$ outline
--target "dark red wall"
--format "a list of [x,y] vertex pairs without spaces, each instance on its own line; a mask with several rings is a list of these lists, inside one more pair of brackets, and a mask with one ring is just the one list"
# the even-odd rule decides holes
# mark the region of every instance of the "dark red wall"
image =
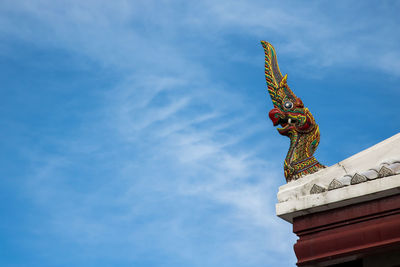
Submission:
[[295,218],[293,222],[293,231],[300,237],[294,247],[295,252],[298,259],[297,266],[312,266],[318,263],[332,264],[337,263],[344,262],[351,259],[362,258],[378,251],[383,251],[400,245],[400,194],[380,199],[321,212]]

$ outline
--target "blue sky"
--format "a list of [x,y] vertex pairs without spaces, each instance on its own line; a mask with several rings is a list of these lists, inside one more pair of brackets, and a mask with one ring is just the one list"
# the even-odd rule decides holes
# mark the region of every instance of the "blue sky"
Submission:
[[5,1],[0,2],[0,79],[1,83],[0,180],[0,266],[294,266],[296,261],[292,247],[296,238],[291,232],[291,225],[276,217],[274,208],[278,187],[284,183],[283,160],[289,145],[289,139],[279,135],[266,115],[273,105],[267,95],[263,71],[264,57],[260,40],[270,41],[275,47],[282,72],[288,73],[288,83],[311,111],[320,125],[321,141],[316,156],[322,164],[331,165],[397,133],[399,128],[400,60],[399,1],[59,1]]

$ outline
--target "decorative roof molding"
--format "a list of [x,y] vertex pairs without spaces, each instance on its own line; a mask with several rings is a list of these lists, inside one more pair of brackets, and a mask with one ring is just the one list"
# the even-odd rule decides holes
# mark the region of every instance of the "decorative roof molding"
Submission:
[[386,166],[382,166],[378,173],[378,177],[380,178],[388,176],[394,175],[393,171],[387,167]]
[[323,187],[316,184],[314,184],[310,191],[310,194],[316,194],[321,193],[326,191],[327,190]]
[[351,180],[351,185],[362,183],[367,181],[367,178],[364,176],[357,173],[355,174],[354,175]]
[[286,220],[291,221],[295,217],[314,212],[321,211],[350,204],[351,203],[357,203],[390,195],[400,193],[400,133],[388,139],[334,165],[281,186],[278,193],[278,203],[276,206],[277,215]]
[[335,179],[334,178],[330,184],[329,183],[328,190],[332,190],[340,188],[345,186],[344,184],[339,181]]
[[[362,174],[355,173],[353,176],[349,175],[345,175],[339,178],[334,178],[328,186],[328,190],[332,190],[344,187],[344,186],[353,185],[366,182],[370,180],[374,180],[374,179],[386,177],[398,174],[400,174],[400,161],[397,160],[392,163],[383,163],[378,167],[370,169],[361,173]],[[309,194],[313,194],[325,192],[326,190],[318,190],[312,189]],[[318,187],[325,189],[322,185]]]
[[370,169],[370,170],[363,172],[362,175],[364,175],[368,180],[372,180],[378,178],[379,178],[378,172],[374,169]]

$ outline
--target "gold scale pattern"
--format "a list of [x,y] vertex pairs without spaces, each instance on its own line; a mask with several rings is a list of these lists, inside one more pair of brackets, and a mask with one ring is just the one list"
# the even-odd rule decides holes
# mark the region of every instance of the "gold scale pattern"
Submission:
[[283,76],[280,71],[275,50],[271,44],[265,41],[261,41],[265,54],[265,76],[269,94],[271,98],[274,108],[270,111],[269,115],[275,126],[279,124],[283,127],[278,129],[279,133],[290,138],[290,147],[284,162],[284,172],[287,182],[294,180],[306,175],[316,172],[325,167],[317,161],[313,155],[319,143],[320,137],[319,127],[310,111],[304,106],[302,101],[292,92],[287,83],[287,75]]

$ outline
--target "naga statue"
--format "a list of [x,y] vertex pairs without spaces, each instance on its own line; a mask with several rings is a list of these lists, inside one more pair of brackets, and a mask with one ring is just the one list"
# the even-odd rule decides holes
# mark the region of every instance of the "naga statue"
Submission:
[[282,77],[278,64],[275,49],[271,44],[265,41],[261,41],[265,54],[265,75],[269,94],[275,107],[269,112],[269,116],[272,121],[274,126],[281,125],[281,128],[277,129],[280,134],[290,138],[290,147],[284,162],[284,174],[287,182],[293,181],[303,176],[314,173],[325,167],[317,161],[313,155],[319,143],[320,137],[319,127],[316,123],[314,118],[310,111],[303,104],[302,100],[292,92],[287,83],[287,74]]

